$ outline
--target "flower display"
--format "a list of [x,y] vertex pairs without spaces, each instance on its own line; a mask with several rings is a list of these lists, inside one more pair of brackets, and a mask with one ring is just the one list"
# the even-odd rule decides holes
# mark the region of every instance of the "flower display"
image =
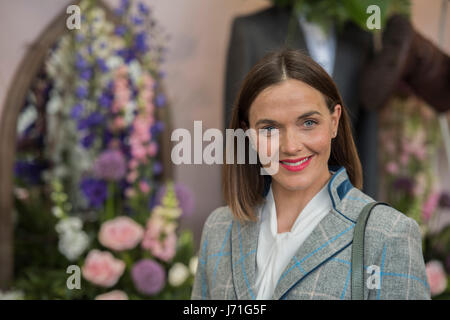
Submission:
[[164,285],[166,280],[166,276],[164,268],[158,263],[153,260],[149,259],[143,259],[145,260],[138,261],[133,267],[131,272],[133,281],[137,289],[142,293],[148,295],[153,295],[157,293],[162,289]]
[[447,285],[447,277],[444,270],[442,263],[438,261],[434,260],[426,263],[426,269],[427,279],[430,286],[431,295],[434,296],[441,294],[446,289]]
[[102,294],[99,295],[95,297],[95,300],[128,300],[128,297],[126,293],[120,290],[113,290],[113,291]]
[[450,286],[447,281],[444,268],[450,247],[450,220],[445,218],[450,213],[448,203],[448,191],[442,189],[437,179],[436,170],[438,147],[441,142],[436,115],[431,108],[415,97],[411,96],[406,97],[398,96],[389,102],[389,106],[383,109],[380,118],[380,149],[382,174],[380,188],[380,201],[385,201],[401,212],[414,219],[419,225],[423,237],[422,245],[428,280],[433,298],[440,299],[450,298]]
[[[82,20],[81,28],[62,36],[49,53],[42,70],[47,86],[46,92],[32,92],[20,121],[22,130],[18,133],[21,139],[38,120],[38,114],[28,108],[38,101],[42,103],[39,110],[44,110],[45,131],[39,138],[35,154],[26,154],[17,161],[15,168],[16,183],[15,192],[20,219],[18,244],[35,253],[32,259],[19,256],[18,283],[27,298],[37,299],[44,295],[52,299],[87,299],[108,300],[189,298],[195,275],[181,271],[180,265],[187,265],[194,253],[192,232],[188,230],[178,231],[179,220],[192,214],[194,207],[193,195],[187,187],[164,176],[165,167],[161,160],[166,151],[161,135],[165,129],[165,109],[168,103],[162,82],[165,74],[161,67],[165,53],[165,35],[152,15],[152,10],[145,4],[127,0],[120,0],[113,23],[108,20],[104,10],[93,0],[83,0],[79,3]],[[75,262],[80,265],[83,278],[83,290],[66,290],[66,265]],[[172,284],[184,282],[178,286],[170,285],[167,276],[170,270]],[[31,235],[27,234],[31,222],[36,233]],[[34,267],[30,261],[40,260],[39,267]],[[45,260],[41,261],[41,251],[45,251]],[[40,99],[34,98],[36,93],[42,95]],[[49,292],[42,293],[44,286]],[[43,218],[41,212],[48,212]]]
[[87,280],[97,285],[104,287],[110,287],[114,286],[122,275],[125,269],[125,264],[124,262],[113,257],[113,255],[109,252],[103,252],[95,249],[90,251],[86,258],[85,264],[83,265],[82,270],[83,277]]
[[144,231],[142,227],[129,217],[124,216],[120,216],[105,222],[101,226],[98,237],[99,241],[103,246],[113,250],[118,251],[133,249],[141,240],[143,236]]

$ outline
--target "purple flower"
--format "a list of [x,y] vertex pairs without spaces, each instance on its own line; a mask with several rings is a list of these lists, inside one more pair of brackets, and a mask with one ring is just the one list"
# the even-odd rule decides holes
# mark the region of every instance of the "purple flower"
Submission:
[[93,168],[96,177],[101,178],[107,180],[117,181],[124,177],[126,173],[126,161],[124,156],[122,152],[118,150],[106,150],[100,154],[98,158],[95,160]]
[[15,176],[23,180],[23,181],[32,185],[39,184],[41,183],[41,174],[44,169],[47,169],[45,164],[35,160],[27,161],[23,161],[17,160],[14,167],[14,172]]
[[[178,204],[182,211],[180,218],[181,217],[187,217],[191,216],[195,208],[195,204],[194,195],[192,191],[185,185],[177,181],[174,186],[175,194],[178,201]],[[163,198],[166,193],[166,186],[164,183],[158,190],[155,197],[154,202],[156,205],[161,204]]]
[[165,95],[161,93],[159,93],[156,98],[155,102],[157,107],[161,107],[165,105],[166,101]]
[[112,102],[112,99],[108,93],[102,93],[102,94],[99,99],[99,105],[106,108],[110,107]]
[[97,64],[99,67],[101,72],[105,73],[106,72],[110,69],[108,68],[106,63],[104,59],[98,58],[97,59]]
[[88,128],[94,126],[101,124],[104,120],[104,116],[100,113],[98,112],[94,112],[87,117],[88,118],[83,119],[79,119],[77,126],[78,130],[83,130]]
[[153,166],[153,172],[155,175],[159,175],[162,172],[163,168],[160,162],[156,161]]
[[134,45],[136,51],[144,53],[148,50],[148,46],[146,40],[147,35],[146,34],[145,32],[140,32],[135,36],[135,40]]
[[76,91],[76,95],[79,99],[83,99],[87,97],[88,93],[88,91],[86,87],[84,86],[80,86],[78,87],[77,87]]
[[91,79],[92,75],[92,71],[90,69],[86,69],[80,72],[80,76],[82,79],[87,81]]
[[102,206],[104,202],[107,197],[107,185],[105,181],[98,180],[91,178],[86,178],[82,180],[80,186],[83,193],[87,199],[91,207],[98,208]]
[[120,25],[116,27],[114,33],[119,36],[124,36],[127,30],[126,26],[122,25]]
[[151,128],[150,131],[152,135],[153,136],[154,136],[159,133],[163,131],[165,126],[164,123],[164,122],[158,120]]
[[139,261],[132,267],[131,274],[133,282],[137,290],[142,293],[148,295],[153,295],[159,293],[164,287],[166,279],[165,269],[158,263],[156,261],[149,259],[143,259]]
[[143,21],[143,19],[139,17],[132,17],[132,23],[135,25],[142,25]]
[[95,138],[95,135],[93,134],[89,134],[82,138],[81,143],[82,146],[87,149],[88,148],[91,146]]
[[439,206],[443,208],[450,208],[450,193],[444,191],[443,193],[442,191],[439,201]]
[[70,114],[73,119],[80,119],[81,116],[84,110],[84,106],[82,104],[78,103],[72,107],[71,114]]
[[[77,53],[76,55],[75,64],[76,68],[82,70],[88,67],[87,61],[85,60],[81,54]],[[81,35],[76,35],[82,37],[84,37]]]
[[148,5],[147,7],[144,3],[140,2],[139,1],[138,6],[139,12],[145,15],[148,15],[149,14],[149,10]]
[[83,41],[84,40],[84,36],[82,34],[78,33],[79,34],[76,34],[75,40],[79,43]]
[[399,177],[394,181],[393,186],[395,190],[399,190],[403,191],[408,194],[412,194],[414,187],[414,182],[411,178],[407,177]]

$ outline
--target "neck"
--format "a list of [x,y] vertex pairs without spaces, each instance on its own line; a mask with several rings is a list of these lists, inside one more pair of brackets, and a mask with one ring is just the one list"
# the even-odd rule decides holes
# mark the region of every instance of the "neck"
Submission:
[[287,190],[273,180],[272,187],[272,191],[275,203],[278,225],[278,233],[290,231],[291,228],[298,216],[303,210],[309,202],[328,182],[331,177],[330,173],[327,169],[322,178],[317,181],[318,182],[303,190]]

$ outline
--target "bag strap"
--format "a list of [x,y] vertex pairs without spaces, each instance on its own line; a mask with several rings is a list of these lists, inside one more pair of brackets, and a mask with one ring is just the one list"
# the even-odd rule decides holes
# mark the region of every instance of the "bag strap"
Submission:
[[369,215],[374,207],[381,204],[385,205],[390,206],[389,204],[382,202],[375,202],[377,201],[366,204],[362,210],[357,220],[354,232],[352,247],[351,268],[351,300],[364,300],[364,289],[365,285],[364,280],[364,239],[365,229]]

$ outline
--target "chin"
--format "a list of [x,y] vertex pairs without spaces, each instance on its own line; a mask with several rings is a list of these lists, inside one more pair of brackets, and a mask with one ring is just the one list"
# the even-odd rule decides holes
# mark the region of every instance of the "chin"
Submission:
[[285,189],[291,191],[298,191],[307,189],[311,184],[311,181],[308,179],[303,178],[305,177],[292,177],[288,178],[284,177],[280,179],[275,179],[279,185],[283,187]]

